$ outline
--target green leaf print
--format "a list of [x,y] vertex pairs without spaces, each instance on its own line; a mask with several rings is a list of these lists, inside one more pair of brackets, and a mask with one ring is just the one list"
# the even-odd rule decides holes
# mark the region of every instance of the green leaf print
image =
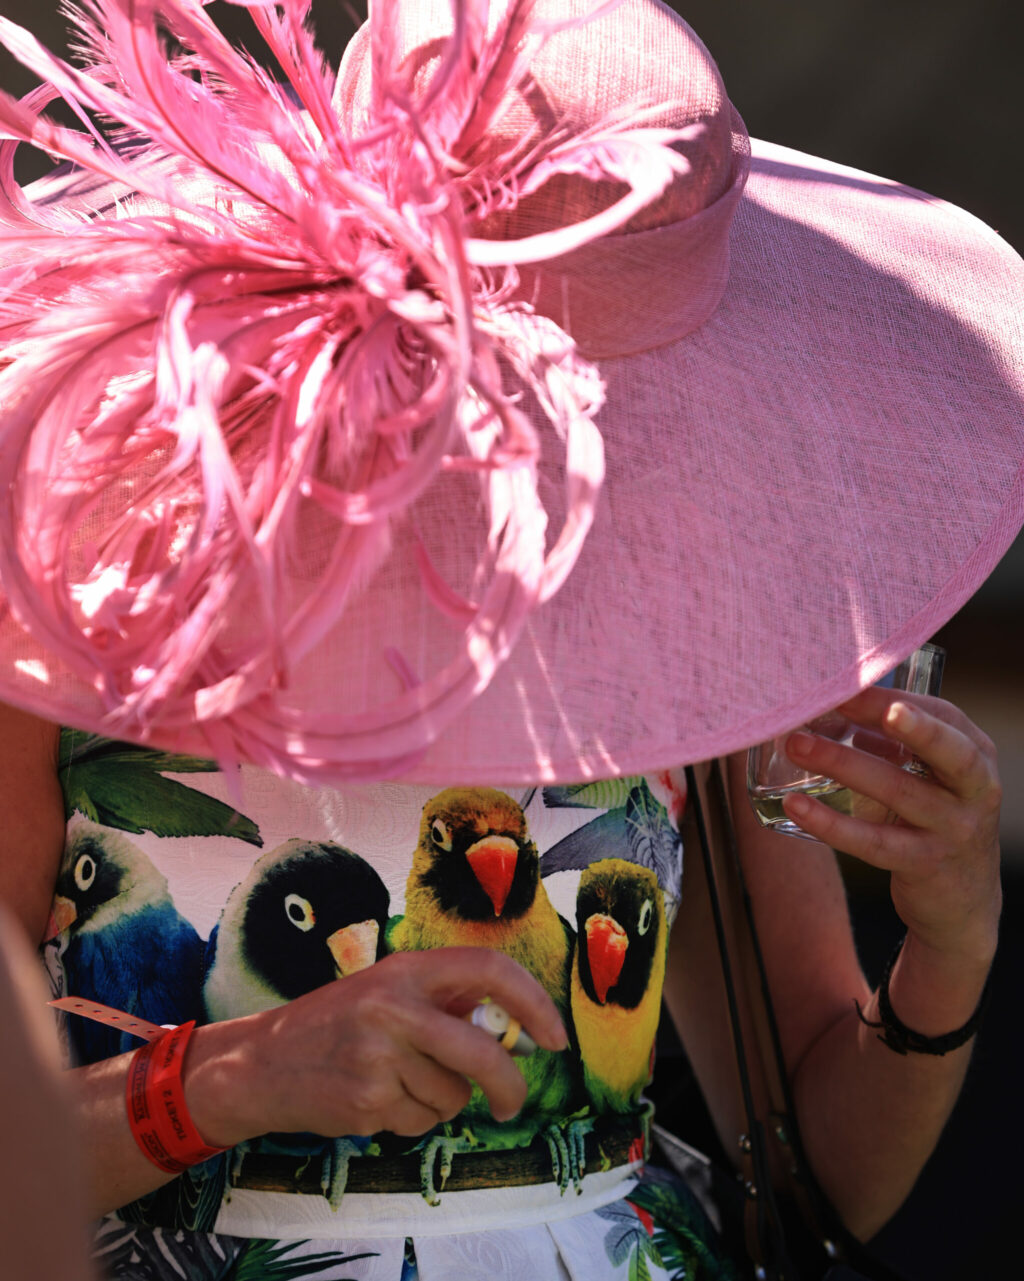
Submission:
[[94,1257],[102,1263],[103,1275],[113,1281],[243,1281],[295,1281],[366,1258],[377,1258],[376,1251],[354,1254],[332,1251],[294,1255],[296,1251],[308,1246],[309,1242],[301,1240],[244,1239],[201,1232],[152,1229],[107,1219],[99,1228],[94,1246]]
[[544,804],[549,808],[596,808],[608,810],[624,807],[632,789],[643,781],[639,775],[577,784],[543,787]]
[[67,767],[73,760],[77,764],[84,760],[98,759],[147,761],[154,769],[177,773],[204,772],[216,772],[220,768],[214,760],[155,749],[111,739],[84,731],[63,727],[61,733],[59,762],[62,767]]
[[650,1281],[649,1259],[659,1264],[660,1259],[656,1248],[648,1234],[645,1224],[627,1200],[599,1208],[596,1212],[599,1217],[608,1221],[610,1225],[604,1240],[605,1249],[610,1261],[619,1266],[626,1262],[628,1270],[628,1281]]
[[303,1243],[299,1242],[280,1242],[268,1239],[252,1239],[245,1245],[229,1271],[224,1274],[224,1281],[294,1281],[337,1266],[376,1256],[375,1252],[347,1255],[340,1252],[327,1252],[288,1259],[283,1257]]
[[216,772],[219,767],[213,761],[131,745],[75,730],[62,729],[60,747],[60,777],[64,790],[66,818],[78,811],[94,822],[135,834],[150,831],[160,837],[225,835],[261,847],[263,843],[256,824],[227,804],[168,777],[164,773]]
[[630,1260],[629,1271],[629,1281],[650,1281],[650,1274],[647,1262],[647,1253],[639,1248]]
[[716,1233],[693,1195],[677,1180],[664,1176],[664,1182],[659,1182],[654,1171],[649,1170],[642,1181],[629,1193],[629,1202],[648,1213],[654,1224],[652,1241],[663,1266],[675,1281],[739,1281],[734,1266],[716,1245]]

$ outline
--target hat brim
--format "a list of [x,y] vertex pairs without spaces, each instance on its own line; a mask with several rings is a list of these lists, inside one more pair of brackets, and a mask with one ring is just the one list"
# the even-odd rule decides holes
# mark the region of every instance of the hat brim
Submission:
[[[601,420],[609,461],[602,512],[567,587],[538,616],[497,679],[416,768],[432,783],[467,768],[474,781],[560,780],[649,770],[724,754],[781,733],[841,702],[883,675],[952,616],[988,576],[1024,522],[1024,344],[1019,310],[1024,264],[993,232],[959,209],[898,184],[769,144],[753,142],[750,177],[733,224],[729,284],[716,312],[700,329],[676,342],[600,362],[609,393]],[[649,300],[617,295],[595,282],[602,305],[617,309],[624,335],[638,332]]]
[[[994,233],[964,212],[895,183],[768,144],[754,143],[750,176],[733,223],[728,286],[711,319],[683,338],[600,361],[608,398],[598,421],[606,441],[608,473],[595,526],[568,584],[537,614],[487,689],[404,772],[411,781],[476,784],[569,781],[670,767],[736,750],[798,725],[879,678],[955,613],[989,574],[1024,521],[1024,345],[1019,310],[1024,264]],[[396,693],[385,644],[403,653],[414,671],[428,674],[447,662],[451,643],[408,563],[401,529],[390,559],[344,621],[311,652],[287,689],[266,694],[224,733],[259,762],[261,719],[290,728],[296,773],[316,776],[325,706],[358,714]],[[6,698],[49,718],[104,733],[113,723],[93,686],[59,666],[7,613],[0,635],[0,689]],[[642,333],[650,300],[595,278],[594,305],[616,309],[623,335]],[[434,552],[458,576],[459,553],[448,492],[419,500],[419,525],[453,532]],[[168,732],[156,724],[149,739],[160,746],[208,753],[210,726]],[[78,185],[71,197],[100,207],[104,193]],[[52,198],[70,198],[66,180]]]

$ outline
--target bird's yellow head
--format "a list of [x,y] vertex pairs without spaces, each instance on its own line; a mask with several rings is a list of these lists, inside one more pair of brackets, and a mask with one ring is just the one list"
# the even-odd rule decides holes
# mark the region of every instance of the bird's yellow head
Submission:
[[511,796],[494,788],[449,788],[436,795],[424,806],[413,872],[420,884],[433,890],[441,909],[467,919],[510,918],[523,914],[532,904],[539,880],[539,854],[529,835],[524,811]]

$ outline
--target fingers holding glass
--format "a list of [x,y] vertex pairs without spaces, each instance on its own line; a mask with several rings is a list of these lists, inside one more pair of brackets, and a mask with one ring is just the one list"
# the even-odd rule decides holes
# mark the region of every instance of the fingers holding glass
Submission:
[[[785,834],[819,839],[795,820],[796,809],[786,807],[787,797],[799,794],[815,800],[840,814],[879,824],[893,821],[894,811],[869,792],[858,791],[827,771],[809,750],[798,760],[788,748],[794,736],[786,734],[751,748],[748,754],[748,794],[759,823]],[[892,704],[895,690],[910,696],[937,694],[944,661],[944,650],[929,644],[918,649],[877,685],[838,708],[814,719],[801,729],[819,740],[858,750],[861,754],[912,772],[923,773],[915,754],[885,720],[885,713]],[[862,716],[860,700],[869,697]]]

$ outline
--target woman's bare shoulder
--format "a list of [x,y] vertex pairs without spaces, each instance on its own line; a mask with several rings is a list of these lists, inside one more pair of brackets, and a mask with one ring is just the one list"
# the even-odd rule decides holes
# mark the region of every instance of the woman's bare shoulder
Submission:
[[30,938],[40,938],[47,919],[63,845],[64,809],[58,774],[60,727],[19,709],[0,703],[0,897],[23,925]]

